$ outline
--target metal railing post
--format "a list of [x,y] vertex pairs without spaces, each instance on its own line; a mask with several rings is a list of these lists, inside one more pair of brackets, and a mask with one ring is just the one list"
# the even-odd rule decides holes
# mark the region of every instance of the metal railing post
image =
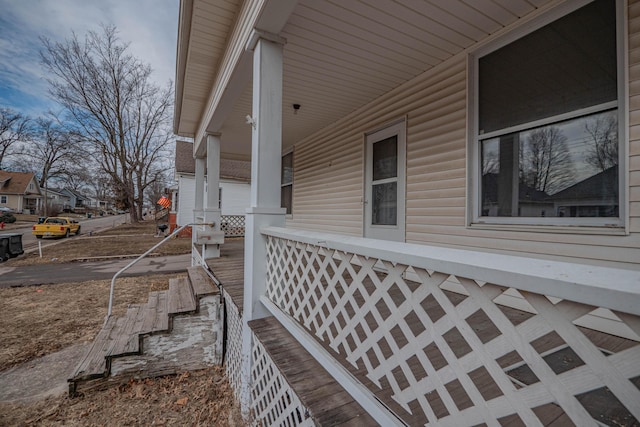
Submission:
[[184,229],[190,227],[197,225],[207,225],[212,227],[216,224],[200,223],[191,223],[182,226],[173,231],[173,232],[151,248],[137,258],[121,269],[114,275],[111,281],[109,300],[108,311],[105,321],[105,324],[111,316],[112,312],[113,301],[115,285],[116,279],[125,271],[147,256],[147,255]]

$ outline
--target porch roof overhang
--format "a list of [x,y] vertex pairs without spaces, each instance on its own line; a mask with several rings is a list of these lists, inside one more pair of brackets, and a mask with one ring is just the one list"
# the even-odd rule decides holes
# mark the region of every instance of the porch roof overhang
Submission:
[[[554,0],[479,0],[470,4],[458,1],[424,0],[372,0],[365,2],[337,2],[329,0],[181,0],[178,42],[174,128],[177,135],[194,138],[194,155],[204,156],[207,147],[203,142],[208,133],[221,134],[221,157],[249,159],[251,151],[251,127],[246,122],[246,116],[252,112],[252,53],[247,46],[255,30],[275,34],[286,40],[284,48],[282,145],[284,150],[360,108],[371,103],[384,94],[521,20],[527,20],[561,1]],[[299,111],[293,108],[294,103],[300,105]]]

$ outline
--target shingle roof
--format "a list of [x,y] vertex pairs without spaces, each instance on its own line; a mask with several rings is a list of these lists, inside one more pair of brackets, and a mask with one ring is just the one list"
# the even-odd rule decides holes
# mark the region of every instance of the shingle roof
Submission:
[[28,191],[28,186],[34,177],[34,173],[28,172],[12,172],[0,170],[0,193],[5,194],[38,194],[38,191]]
[[[249,161],[239,160],[221,159],[220,164],[220,177],[222,178],[246,181],[250,181],[251,175],[251,164]],[[193,156],[193,143],[185,141],[176,141],[176,145],[175,164],[176,172],[181,173],[195,174],[195,160]]]
[[181,173],[186,173],[195,174],[195,160],[193,156],[193,143],[185,141],[176,141],[175,160],[175,164],[176,172]]

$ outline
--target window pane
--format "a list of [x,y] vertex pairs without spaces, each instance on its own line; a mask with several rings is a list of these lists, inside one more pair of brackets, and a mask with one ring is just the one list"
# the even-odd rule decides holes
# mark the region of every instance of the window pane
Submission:
[[389,178],[393,178],[397,176],[397,135],[380,141],[373,144],[373,180],[375,181]]
[[281,207],[287,208],[286,209],[286,214],[291,214],[292,212],[292,185],[288,185],[286,186],[282,186],[281,189]]
[[293,180],[293,153],[290,153],[282,157],[281,183],[283,185],[287,184],[291,184]]
[[617,110],[614,110],[488,140],[482,141],[482,216],[559,217],[617,217],[619,208],[618,179],[618,133]]
[[397,182],[392,182],[390,183],[378,184],[372,185],[372,225],[397,225]]
[[479,59],[479,126],[478,135],[616,100],[617,95],[616,21],[615,1],[598,0],[506,46]]

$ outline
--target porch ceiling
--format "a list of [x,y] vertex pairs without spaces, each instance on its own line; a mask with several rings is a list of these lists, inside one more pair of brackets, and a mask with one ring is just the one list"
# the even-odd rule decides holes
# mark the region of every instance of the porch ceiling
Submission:
[[[283,113],[283,149],[366,104],[370,103],[383,94],[435,66],[510,24],[555,0],[393,0],[342,1],[337,0],[299,0],[279,34],[287,40],[284,50]],[[246,115],[251,113],[251,89],[250,78],[240,82],[231,106],[220,124],[213,126],[207,116],[213,85],[243,4],[241,0],[182,0],[181,9],[177,79],[175,131],[181,136],[200,137],[203,129],[220,132],[222,136],[222,154],[227,157],[249,157],[251,149],[251,127],[246,124]],[[263,9],[268,2],[250,1]],[[292,104],[301,104],[296,114]]]

